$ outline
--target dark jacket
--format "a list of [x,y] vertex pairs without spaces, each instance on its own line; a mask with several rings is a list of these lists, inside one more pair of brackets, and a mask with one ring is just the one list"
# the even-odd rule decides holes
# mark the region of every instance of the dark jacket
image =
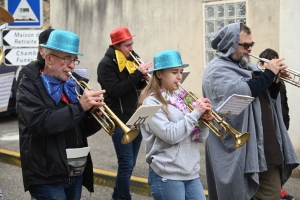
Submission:
[[288,101],[286,87],[284,81],[282,81],[281,88],[280,87],[281,102],[282,112],[283,120],[287,130],[289,129],[289,121],[290,123],[289,110]]
[[[26,192],[31,185],[47,184],[68,181],[69,179],[69,167],[67,161],[66,148],[71,148],[66,145],[75,144],[71,141],[78,141],[78,147],[88,146],[87,137],[97,132],[101,127],[95,120],[85,113],[79,103],[68,105],[61,101],[57,106],[46,92],[40,76],[40,67],[38,61],[33,61],[21,70],[23,74],[17,90],[17,106],[20,140],[20,152],[24,187]],[[90,154],[89,153],[86,165],[83,175],[83,184],[90,192],[94,192],[93,183],[93,167]],[[77,148],[76,144],[73,148]]]
[[126,68],[121,72],[120,72],[117,64],[117,60],[115,54],[115,50],[113,47],[109,47],[106,52],[104,57],[99,63],[97,72],[98,76],[98,81],[103,89],[105,89],[104,100],[110,109],[125,123],[127,122],[136,110],[137,106],[137,101],[141,90],[145,87],[147,83],[143,79],[143,74],[138,70],[131,74],[130,75]]

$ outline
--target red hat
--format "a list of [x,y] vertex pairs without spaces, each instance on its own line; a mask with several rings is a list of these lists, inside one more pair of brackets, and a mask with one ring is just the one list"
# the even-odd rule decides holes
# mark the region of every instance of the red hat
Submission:
[[123,27],[119,27],[121,28],[118,28],[114,30],[110,33],[110,37],[111,37],[112,44],[108,45],[111,46],[112,46],[119,43],[131,38],[135,36],[136,35],[131,35],[131,34],[128,29],[129,28]]

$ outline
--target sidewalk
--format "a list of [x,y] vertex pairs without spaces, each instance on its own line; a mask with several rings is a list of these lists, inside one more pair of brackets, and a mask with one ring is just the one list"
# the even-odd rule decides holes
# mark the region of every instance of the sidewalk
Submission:
[[[110,136],[104,131],[102,130],[87,139],[91,148],[91,154],[94,166],[95,183],[107,187],[113,187],[117,169],[117,161],[112,141]],[[19,140],[1,140],[1,136],[6,135],[18,138],[18,125],[15,116],[15,120],[0,118],[1,125],[0,134],[0,161],[18,166],[20,166],[19,155]],[[150,197],[150,191],[147,182],[148,170],[148,166],[145,161],[145,144],[142,142],[139,154],[137,159],[136,166],[133,172],[133,175],[131,179],[131,191],[136,194],[144,195]],[[291,177],[284,187],[287,191],[298,199],[300,199],[300,192],[299,187],[300,183],[300,179]],[[201,161],[200,178],[205,190],[207,190],[207,185],[205,167],[205,159],[204,144],[199,144],[199,148],[201,153]],[[0,185],[2,178],[0,175]],[[106,191],[110,193],[112,191]]]

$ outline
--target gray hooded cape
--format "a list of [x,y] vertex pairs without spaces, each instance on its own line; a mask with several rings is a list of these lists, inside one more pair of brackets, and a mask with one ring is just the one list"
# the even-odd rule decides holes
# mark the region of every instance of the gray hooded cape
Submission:
[[[257,97],[239,116],[229,116],[226,120],[232,127],[241,133],[250,132],[250,137],[247,143],[240,148],[234,150],[234,139],[228,131],[223,140],[219,140],[217,136],[211,131],[206,141],[206,164],[209,200],[226,200],[230,199],[241,200],[248,200],[252,198],[256,192],[259,186],[259,172],[268,171],[264,154],[263,129],[262,125],[260,101]],[[235,53],[238,45],[240,33],[240,23],[236,23],[225,26],[211,38],[212,47],[217,51],[216,55],[210,63],[206,66],[203,78],[203,96],[210,99],[214,108],[220,106],[231,94],[236,94],[252,96],[250,88],[246,82],[252,78],[252,71],[254,71],[254,64],[249,66],[251,70],[241,69],[238,64],[230,60],[229,56]],[[293,169],[298,166],[299,162],[289,137],[283,121],[281,111],[280,96],[276,99],[271,98],[268,89],[267,91],[276,131],[276,135],[278,139],[284,159],[281,171],[281,181],[283,185],[290,176]]]

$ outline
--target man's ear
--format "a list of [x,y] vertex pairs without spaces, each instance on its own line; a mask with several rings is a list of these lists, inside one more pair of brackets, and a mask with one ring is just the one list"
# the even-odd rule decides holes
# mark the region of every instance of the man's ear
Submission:
[[51,64],[51,63],[53,60],[50,54],[49,53],[45,55],[44,54],[44,58],[46,62],[46,63]]
[[114,47],[114,48],[118,50],[120,50],[119,45],[120,44],[116,44],[112,46]]

